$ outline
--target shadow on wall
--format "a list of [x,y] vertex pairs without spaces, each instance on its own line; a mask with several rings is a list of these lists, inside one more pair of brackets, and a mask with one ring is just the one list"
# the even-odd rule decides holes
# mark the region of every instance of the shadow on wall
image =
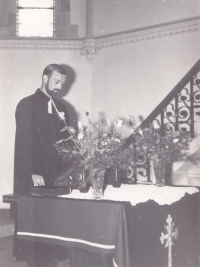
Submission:
[[77,131],[78,129],[77,113],[73,105],[70,103],[65,99],[62,98],[65,97],[67,95],[71,88],[73,83],[75,82],[76,76],[75,71],[69,66],[65,64],[59,64],[65,69],[67,78],[65,83],[61,91],[58,96],[58,98],[66,107],[68,111],[71,126]]

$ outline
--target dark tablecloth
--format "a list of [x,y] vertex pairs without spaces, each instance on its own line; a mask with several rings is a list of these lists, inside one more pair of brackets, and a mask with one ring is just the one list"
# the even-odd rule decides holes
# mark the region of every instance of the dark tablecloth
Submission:
[[169,205],[160,205],[151,200],[145,203],[140,203],[133,207],[129,207],[126,213],[127,215],[128,229],[130,244],[130,253],[132,262],[135,263],[137,267],[161,267],[168,266],[168,248],[161,244],[160,240],[161,232],[165,233],[165,229],[164,226],[167,225],[166,219],[170,213],[174,224],[174,228],[178,229],[179,234],[172,247],[172,267],[200,267],[200,192],[191,195],[187,194],[182,198],[180,200]]
[[[130,251],[130,267],[154,267],[167,266],[167,249],[160,242],[161,232],[165,231],[164,226],[169,213],[172,217],[175,228],[178,228],[179,234],[172,247],[172,255],[173,267],[200,267],[200,192],[191,195],[187,194],[179,200],[169,205],[160,205],[152,200],[132,206],[128,202],[118,203],[111,201],[96,201],[61,199],[41,199],[37,197],[18,198],[18,217],[19,231],[31,231],[36,230],[30,222],[35,221],[39,224],[43,216],[45,221],[45,231],[47,232],[49,228],[48,224],[54,224],[54,231],[67,227],[67,224],[63,221],[68,219],[71,204],[74,203],[72,215],[70,219],[72,227],[76,225],[80,227],[82,233],[80,237],[75,237],[84,240],[93,232],[102,231],[102,236],[96,236],[95,239],[89,239],[90,242],[106,245],[116,245],[115,249],[108,249],[68,240],[59,241],[55,239],[41,238],[42,242],[56,242],[51,245],[52,251],[57,250],[61,252],[64,247],[75,245],[76,249],[69,251],[74,255],[70,267],[102,267],[104,266],[95,252],[105,255],[112,252],[115,253],[115,259],[119,265],[117,256],[118,252],[121,258],[129,257],[127,253]],[[16,255],[20,260],[20,252],[25,250],[26,245],[28,241],[20,238],[27,238],[31,241],[36,239],[30,236],[24,236],[20,235],[18,241],[25,241],[25,247],[17,246],[18,250]],[[110,230],[113,234],[121,228],[122,231],[115,243],[111,237],[106,236],[106,234],[110,235]],[[25,223],[26,227],[25,230],[20,227],[21,222],[26,220],[26,213],[30,219],[29,223]],[[39,203],[50,203],[46,206],[38,207],[42,215],[34,212]],[[24,206],[25,212],[19,210],[22,203]],[[79,218],[78,213],[82,214],[83,219]],[[95,226],[92,230],[91,226],[92,221]],[[118,218],[122,223],[117,225]],[[34,201],[37,200],[38,204],[35,206]],[[101,229],[100,225],[103,225],[103,220],[105,224]],[[89,217],[84,211],[88,211]],[[82,225],[86,223],[85,229]],[[122,243],[118,241],[124,239]],[[128,266],[123,263],[123,267]],[[47,211],[49,214],[46,218]],[[61,234],[56,232],[55,235]],[[66,250],[62,251],[66,254]],[[61,244],[61,246],[55,244]]]
[[74,247],[84,249],[91,252],[103,254],[113,254],[113,266],[126,267],[134,266],[130,263],[129,244],[125,205],[123,203],[119,203],[107,201],[95,201],[63,199],[52,197],[26,196],[18,196],[17,221],[17,239],[52,244],[64,247]]

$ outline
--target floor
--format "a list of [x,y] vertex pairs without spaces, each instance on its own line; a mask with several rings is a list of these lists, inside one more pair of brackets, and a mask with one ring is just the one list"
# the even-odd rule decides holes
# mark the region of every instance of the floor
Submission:
[[[13,242],[14,224],[14,220],[10,217],[9,210],[7,209],[0,209],[0,267],[28,267],[27,263],[23,262],[17,262],[15,258],[14,256],[13,258]],[[69,261],[64,261],[66,262],[60,262],[58,263],[58,267],[69,267]]]
[[10,213],[8,209],[0,209],[0,267],[27,267],[27,264],[25,263],[18,263],[14,257],[13,256],[13,244],[14,224],[14,219],[10,217]]
[[10,237],[6,237],[0,238],[0,267],[25,267],[29,266],[25,263],[21,262],[17,262],[15,258],[14,258],[12,254],[13,246],[13,236],[8,236]]

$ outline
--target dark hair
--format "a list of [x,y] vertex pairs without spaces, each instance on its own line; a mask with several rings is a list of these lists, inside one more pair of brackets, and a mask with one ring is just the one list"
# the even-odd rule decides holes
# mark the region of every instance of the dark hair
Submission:
[[59,73],[63,75],[66,75],[66,73],[65,69],[61,66],[57,64],[51,64],[47,66],[44,70],[42,76],[44,75],[48,75],[46,76],[50,77],[53,71],[57,71]]

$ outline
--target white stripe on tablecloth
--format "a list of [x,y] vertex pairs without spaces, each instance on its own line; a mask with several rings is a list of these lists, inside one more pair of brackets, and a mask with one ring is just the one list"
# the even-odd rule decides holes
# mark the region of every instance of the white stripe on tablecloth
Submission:
[[97,243],[90,242],[85,240],[79,239],[70,238],[58,236],[52,235],[41,234],[37,233],[21,232],[17,232],[17,235],[31,236],[40,237],[56,239],[60,240],[65,241],[75,242],[82,243],[92,246],[101,248],[106,249],[114,249],[115,247],[115,245],[105,245]]
[[114,256],[113,259],[113,263],[114,267],[118,267],[118,266],[115,261]]

